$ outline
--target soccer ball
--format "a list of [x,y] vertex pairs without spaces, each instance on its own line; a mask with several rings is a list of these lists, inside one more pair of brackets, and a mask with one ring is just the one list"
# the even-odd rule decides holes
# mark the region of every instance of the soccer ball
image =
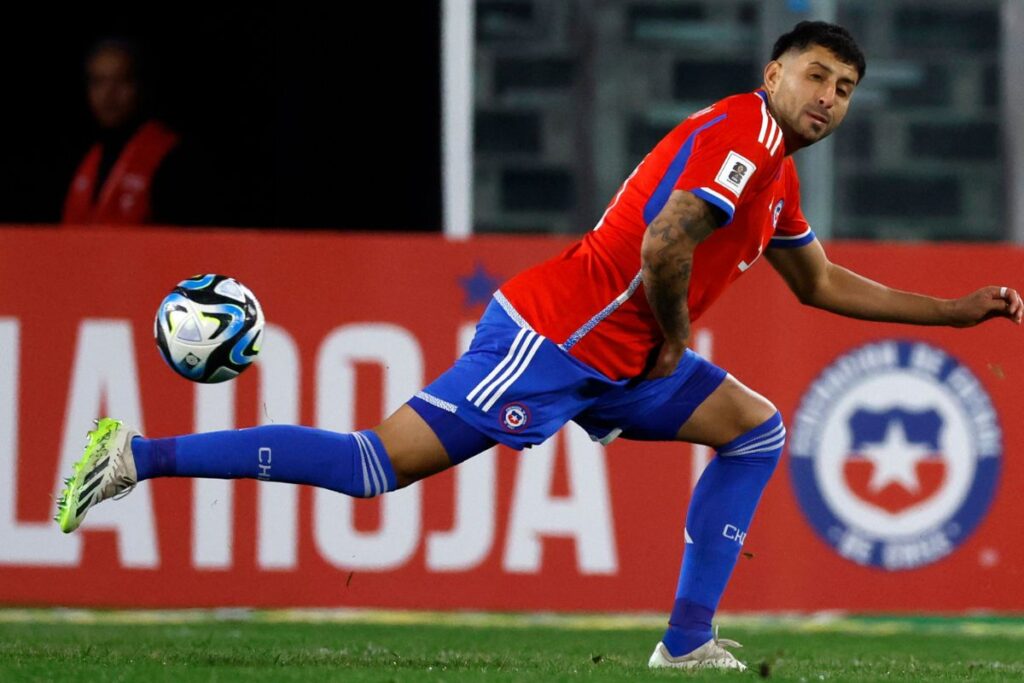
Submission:
[[160,304],[154,324],[155,339],[162,356],[169,366],[184,378],[200,383],[217,383],[232,379],[252,364],[259,351],[265,320],[260,304],[250,290],[233,278],[215,274],[203,274],[180,282]]

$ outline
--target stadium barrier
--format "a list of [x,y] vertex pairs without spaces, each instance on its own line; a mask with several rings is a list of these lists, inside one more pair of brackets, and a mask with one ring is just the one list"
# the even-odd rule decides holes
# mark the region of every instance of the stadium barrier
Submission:
[[[560,251],[564,239],[484,237],[454,244],[432,236],[307,234],[227,231],[66,232],[39,228],[0,229],[0,603],[24,605],[141,606],[364,606],[444,609],[665,611],[670,607],[683,543],[683,520],[693,478],[710,454],[704,447],[619,441],[603,448],[571,425],[547,443],[519,454],[502,447],[402,492],[365,502],[314,489],[262,482],[163,480],[143,484],[124,500],[96,507],[79,533],[62,535],[51,520],[61,481],[78,457],[92,418],[111,413],[157,436],[270,423],[301,423],[339,430],[370,427],[448,366],[467,342],[491,290],[520,269]],[[799,305],[764,263],[741,278],[695,328],[694,346],[779,406],[790,432],[786,453],[750,530],[722,527],[745,551],[722,606],[731,610],[816,610],[931,611],[1024,609],[1019,521],[1024,515],[1021,329],[1001,320],[968,330],[874,324],[845,319]],[[269,322],[258,366],[231,383],[194,386],[166,368],[152,341],[155,306],[179,280],[202,271],[232,274],[257,293]],[[899,288],[953,297],[983,284],[1020,286],[1021,249],[1009,246],[853,244],[829,244],[832,259]]]

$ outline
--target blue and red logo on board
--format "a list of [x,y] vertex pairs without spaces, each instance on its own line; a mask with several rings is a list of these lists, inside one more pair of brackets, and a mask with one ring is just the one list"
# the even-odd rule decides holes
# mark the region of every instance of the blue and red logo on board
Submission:
[[501,411],[501,420],[504,427],[510,431],[518,431],[522,429],[527,425],[530,416],[529,411],[526,406],[520,403],[512,403],[504,406]]
[[998,482],[1002,452],[1002,429],[988,393],[974,374],[944,350],[925,342],[886,340],[851,349],[822,371],[804,394],[790,429],[790,472],[800,506],[811,526],[838,554],[854,562],[892,571],[915,569],[947,557],[973,532],[989,510]]

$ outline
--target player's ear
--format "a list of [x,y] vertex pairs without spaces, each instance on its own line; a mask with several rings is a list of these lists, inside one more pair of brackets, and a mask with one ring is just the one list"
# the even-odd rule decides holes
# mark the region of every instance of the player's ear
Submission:
[[769,94],[773,94],[781,78],[782,63],[777,60],[772,60],[765,65],[763,73],[763,81]]

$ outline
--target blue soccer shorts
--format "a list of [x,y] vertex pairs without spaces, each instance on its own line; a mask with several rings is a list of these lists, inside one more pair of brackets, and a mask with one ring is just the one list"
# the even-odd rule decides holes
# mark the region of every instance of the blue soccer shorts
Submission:
[[485,436],[518,450],[543,442],[569,421],[575,421],[596,440],[606,443],[617,436],[643,440],[672,440],[692,413],[723,381],[727,373],[688,349],[672,375],[654,380],[612,380],[584,364],[546,338],[514,321],[496,301],[490,302],[478,325],[470,348],[454,365],[418,394],[417,398],[455,415]]

